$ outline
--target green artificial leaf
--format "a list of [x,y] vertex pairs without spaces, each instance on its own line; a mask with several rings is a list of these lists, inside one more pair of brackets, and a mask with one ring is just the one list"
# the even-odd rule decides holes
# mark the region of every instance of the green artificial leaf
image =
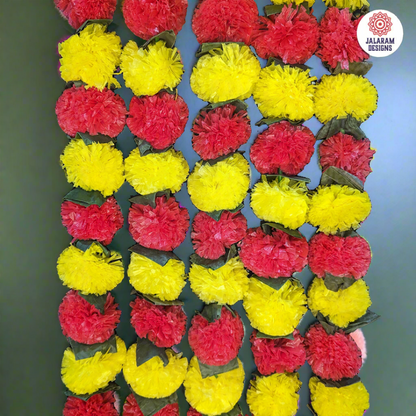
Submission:
[[321,128],[317,134],[316,139],[319,140],[324,140],[329,138],[341,132],[345,134],[351,135],[358,140],[366,139],[366,135],[360,127],[362,123],[350,115],[346,117],[341,119],[335,118],[332,119]]
[[138,244],[136,244],[128,249],[129,251],[143,256],[149,259],[162,266],[165,266],[169,260],[180,260],[173,252],[167,251],[163,251],[151,249],[144,247]]
[[197,359],[202,378],[205,379],[205,378],[225,373],[236,369],[239,368],[238,358],[235,358],[225,365],[219,366],[210,366],[202,363]]
[[237,248],[234,244],[230,249],[226,251],[226,254],[217,259],[213,260],[204,258],[195,253],[190,256],[190,260],[192,264],[194,264],[215,270],[216,270],[224,266],[228,261],[237,256],[238,252]]
[[316,412],[314,410],[310,404],[307,405],[307,406],[310,411],[314,416],[318,416]]
[[283,338],[287,339],[294,340],[294,336],[293,333],[283,336],[274,336],[266,334],[262,332],[258,331],[256,335],[256,338],[265,339],[278,339]]
[[162,32],[155,36],[150,39],[141,46],[144,49],[148,47],[151,43],[155,43],[161,40],[165,42],[165,46],[168,48],[173,48],[175,44],[176,40],[176,36],[173,30],[169,30]]
[[[65,88],[66,89],[72,88],[74,86],[78,88],[79,87],[88,85],[86,83],[80,80],[76,80],[78,81],[70,81],[66,83]],[[68,137],[72,139],[72,137],[68,136]]]
[[381,316],[369,310],[367,310],[367,311],[364,315],[348,325],[348,327],[344,330],[346,333],[350,333],[371,323],[376,321]]
[[82,139],[86,146],[90,145],[94,143],[108,143],[112,142],[112,143],[116,142],[116,139],[109,136],[101,135],[102,134],[95,135],[91,135],[88,133],[83,133],[77,132],[75,138],[76,139]]
[[156,198],[164,196],[168,199],[169,199],[171,195],[171,191],[169,190],[166,190],[162,191],[145,195],[138,195],[130,198],[129,200],[132,204],[149,205],[154,209],[155,207],[156,209]]
[[140,396],[131,389],[131,390],[140,409],[144,416],[153,416],[161,410],[168,405],[173,404],[178,402],[178,397],[176,392],[170,396],[165,398],[155,399],[151,399]]
[[74,243],[75,247],[85,252],[90,248],[93,243],[97,244],[102,249],[103,253],[107,258],[111,256],[111,251],[104,246],[99,242],[94,240],[78,240]]
[[110,339],[102,343],[92,344],[93,345],[82,344],[75,341],[70,338],[67,339],[69,343],[77,361],[82,360],[88,358],[92,358],[96,353],[101,352],[102,354],[111,353],[117,353],[116,335],[113,335]]
[[204,317],[208,322],[212,323],[220,319],[221,318],[222,310],[222,306],[224,306],[217,303],[212,303],[214,304],[209,304],[205,305],[200,315]]
[[283,122],[281,121],[286,121],[290,123],[294,126],[302,125],[303,124],[305,120],[302,120],[296,121],[285,118],[263,118],[254,125],[258,126],[265,125],[269,126],[273,124]]
[[338,327],[329,321],[321,312],[317,312],[316,315],[314,314],[319,322],[322,326],[328,335],[334,335],[339,329],[339,327]]
[[158,347],[146,338],[137,338],[136,355],[136,363],[137,367],[138,367],[155,357],[159,357],[161,359],[165,366],[170,362],[167,356],[165,348]]
[[[266,5],[264,8],[264,12],[267,17],[271,16],[272,15],[279,14],[282,12],[283,8],[287,6],[288,5],[283,4],[281,5]],[[297,6],[299,8],[303,6],[306,10],[307,14],[311,12],[308,1],[306,1]]]
[[363,182],[353,175],[341,169],[334,166],[331,166],[325,170],[322,175],[320,184],[323,186],[329,186],[333,184],[339,184],[337,185],[347,186],[351,188],[359,190],[360,192],[364,192],[364,187]]
[[97,205],[100,207],[106,202],[106,198],[98,191],[87,191],[81,188],[73,188],[69,193],[64,196],[63,201],[69,201],[85,207],[92,205]]
[[77,33],[81,32],[84,28],[90,24],[99,24],[104,25],[108,27],[112,22],[112,19],[91,19],[86,21],[77,29],[76,33]]
[[260,225],[262,229],[265,234],[270,235],[272,231],[272,229],[276,229],[282,231],[291,236],[302,240],[303,236],[299,231],[300,230],[293,230],[285,227],[281,224],[275,223],[267,223],[265,222]]
[[357,375],[352,378],[345,378],[338,381],[331,380],[327,379],[323,379],[319,378],[320,382],[321,382],[327,387],[340,388],[349,386],[357,383],[361,381],[360,377]]
[[91,394],[87,394],[79,395],[72,392],[68,389],[63,393],[68,397],[73,397],[78,398],[84,401],[86,401],[93,396],[98,394],[102,394],[111,391],[116,391],[120,390],[120,386],[119,386],[114,382],[110,382],[107,386]]
[[355,230],[351,229],[346,231],[340,232],[340,231],[336,233],[336,236],[343,237],[343,238],[352,237],[360,237],[360,236]]
[[206,164],[208,164],[212,166],[229,158],[238,153],[242,155],[244,154],[244,151],[239,151],[224,155],[217,158],[213,159],[202,160],[200,161],[201,165],[202,166]]
[[78,291],[78,294],[89,303],[94,306],[99,310],[101,314],[104,314],[105,310],[105,304],[107,300],[107,294],[99,296],[91,294],[84,294],[80,291]]
[[216,221],[218,222],[221,218],[223,212],[226,211],[230,212],[231,213],[236,213],[244,208],[244,203],[242,203],[235,208],[231,210],[223,210],[207,212],[205,213],[208,215]]
[[236,108],[234,112],[234,114],[239,112],[242,111],[247,111],[248,107],[248,104],[241,100],[230,100],[226,101],[217,103],[210,103],[200,111],[209,111],[215,109],[219,107],[222,107],[228,104],[232,105]]
[[236,44],[237,44],[241,46],[245,46],[245,43],[241,42],[213,42],[211,43],[204,43],[200,46],[195,55],[198,59],[199,58],[204,55],[209,53],[212,54],[220,54],[220,56],[223,52],[222,47],[223,49],[223,45]]
[[330,67],[327,63],[324,63],[324,65],[332,75],[337,75],[342,73],[347,74],[354,74],[358,76],[364,76],[369,72],[373,65],[373,63],[369,61],[365,61],[361,62],[350,62],[349,65],[349,69],[342,69],[340,63],[337,64],[336,68],[334,68]]
[[370,11],[370,7],[366,5],[365,4],[362,8],[354,10],[353,11],[351,7],[350,10],[352,12],[353,16],[354,19],[358,19],[366,14]]
[[296,279],[289,277],[290,278],[285,277],[273,278],[265,278],[254,275],[252,275],[251,278],[254,278],[275,290],[278,291],[290,280],[294,281]]
[[328,273],[326,273],[326,274],[323,280],[324,280],[325,287],[329,290],[334,292],[338,292],[340,289],[343,290],[348,288],[353,285],[356,281],[354,278],[344,277],[340,277],[332,275]]
[[155,305],[160,306],[183,306],[184,302],[179,300],[167,301],[163,301],[154,296],[149,295],[147,294],[143,294],[139,293],[134,290],[135,294],[136,294]]
[[299,64],[286,64],[281,60],[277,58],[271,57],[270,57],[267,62],[266,67],[270,66],[273,64],[276,66],[280,66],[282,67],[289,66],[293,68],[297,68],[304,71],[309,70],[312,68],[305,65]]
[[275,174],[271,175],[271,174],[266,175],[262,175],[261,177],[262,181],[264,179],[268,181],[266,182],[271,182],[277,179],[282,178],[287,178],[291,180],[292,181],[301,182],[310,183],[311,180],[308,178],[300,176],[291,176],[281,173],[277,174]]

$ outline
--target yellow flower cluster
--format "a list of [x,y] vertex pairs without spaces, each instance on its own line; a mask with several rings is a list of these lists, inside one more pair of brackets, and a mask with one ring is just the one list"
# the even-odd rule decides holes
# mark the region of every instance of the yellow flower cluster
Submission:
[[190,80],[191,87],[194,93],[202,100],[214,103],[237,99],[243,100],[251,96],[256,82],[257,82],[261,67],[259,62],[248,46],[243,46],[236,44],[223,44],[221,48],[214,49],[199,59],[193,70]]
[[154,95],[163,89],[173,89],[180,83],[184,70],[179,51],[175,48],[167,48],[164,41],[160,40],[152,43],[145,49],[139,48],[134,41],[129,41],[123,50],[121,57],[121,67],[126,86],[131,89],[136,96],[147,95]]
[[352,228],[357,229],[360,225],[368,216],[371,210],[371,202],[367,193],[345,186],[335,185],[329,186],[320,186],[312,196],[308,216],[308,222],[313,226],[318,227],[318,231],[328,234],[335,234],[339,231],[346,231]]
[[61,373],[63,382],[70,391],[76,394],[93,394],[98,390],[107,386],[108,383],[115,380],[117,374],[121,372],[126,356],[126,347],[122,339],[116,336],[116,341],[117,353],[105,353],[97,352],[93,357],[77,360],[71,348],[66,349],[63,356]]
[[292,181],[288,178],[282,178],[279,183],[278,179],[269,182],[265,179],[254,186],[251,197],[251,206],[255,215],[260,219],[271,222],[279,223],[290,229],[296,229],[303,225],[306,221],[309,204],[308,190],[305,183],[300,181],[298,182]]
[[74,139],[69,142],[60,158],[62,168],[65,170],[68,182],[87,191],[99,191],[106,197],[111,195],[119,189],[124,184],[124,165],[122,152],[114,147],[114,143],[93,143],[87,146],[82,139]]
[[241,300],[248,288],[249,281],[248,277],[248,273],[240,259],[237,257],[231,259],[223,266],[215,270],[201,266],[196,264],[192,264],[189,273],[189,278],[192,290],[205,303],[215,303],[232,305]]
[[[273,3],[276,5],[289,5],[291,4],[296,5],[300,5],[306,1],[304,0],[272,0],[272,4]],[[316,0],[306,0],[307,3],[308,1],[308,6],[311,7],[312,7],[315,1]]]
[[284,373],[282,374],[275,374],[265,377],[259,377],[251,381],[251,386],[247,392],[247,403],[253,416],[292,416],[296,414],[298,409],[299,391],[302,384],[297,373]]
[[185,284],[186,277],[185,272],[185,266],[182,261],[171,259],[163,266],[162,266],[142,255],[136,253],[132,253],[130,262],[127,273],[130,280],[131,285],[138,291],[145,294],[156,296],[164,301],[171,301],[178,298]]
[[64,285],[72,289],[81,291],[85,294],[103,295],[117,286],[123,279],[124,275],[124,271],[121,254],[112,251],[109,257],[105,256],[103,250],[99,244],[93,243],[85,252],[72,245],[65,249],[58,258],[57,267],[58,275]]
[[264,117],[271,118],[287,118],[291,120],[309,120],[314,114],[314,101],[315,85],[311,84],[318,79],[309,75],[310,70],[305,70],[287,65],[281,66],[273,63],[261,70],[259,80],[255,87],[253,94],[254,99],[260,111]]
[[307,300],[304,289],[300,283],[289,280],[277,291],[265,284],[254,278],[250,278],[249,288],[244,297],[243,305],[252,326],[262,332],[274,336],[284,336],[292,333],[307,310],[306,306]]
[[180,356],[183,354],[176,354],[170,349],[165,350],[169,361],[166,367],[161,358],[156,356],[147,361],[138,367],[136,363],[136,352],[137,344],[133,344],[128,350],[125,362],[123,368],[123,374],[127,383],[131,386],[135,393],[143,397],[150,398],[162,398],[167,397],[174,393],[182,384],[185,378],[187,372],[188,362],[187,358]]
[[72,81],[82,81],[87,84],[87,87],[95,87],[102,91],[106,86],[110,87],[113,85],[119,88],[120,84],[114,77],[114,72],[119,65],[122,48],[121,41],[115,32],[107,33],[107,29],[105,25],[97,24],[89,24],[81,32],[70,37],[70,38],[59,44],[60,64],[61,78],[67,82]]
[[352,74],[340,74],[336,75],[324,75],[316,87],[315,98],[315,112],[316,116],[320,122],[325,123],[329,122],[332,118],[346,118],[349,114],[361,122],[368,119],[373,113],[377,107],[378,94],[376,89],[366,78]]
[[238,359],[239,367],[231,371],[213,376],[202,378],[197,359],[193,357],[190,362],[188,372],[184,383],[186,399],[191,406],[199,412],[208,416],[214,416],[229,412],[234,408],[241,396],[244,385],[244,379],[245,375],[242,363]]
[[190,176],[188,182],[188,192],[193,203],[200,211],[210,212],[220,210],[230,210],[234,209],[240,205],[246,196],[250,183],[250,170],[249,163],[240,153],[236,153],[223,160],[213,165],[206,163],[198,162]]
[[370,6],[368,0],[323,0],[327,7],[332,7],[345,8],[349,8],[352,10],[360,9],[364,6]]
[[336,292],[327,289],[323,279],[315,278],[312,283],[308,291],[308,304],[310,309],[315,316],[319,311],[334,324],[340,327],[347,327],[349,323],[353,322],[365,314],[367,310],[371,305],[371,301],[368,287],[364,280],[359,280],[346,289],[341,289]]
[[311,404],[318,416],[363,416],[364,412],[370,407],[369,398],[369,394],[362,382],[360,382],[344,387],[339,388],[335,387],[327,387],[316,377],[312,377],[309,382],[309,387],[311,395]]

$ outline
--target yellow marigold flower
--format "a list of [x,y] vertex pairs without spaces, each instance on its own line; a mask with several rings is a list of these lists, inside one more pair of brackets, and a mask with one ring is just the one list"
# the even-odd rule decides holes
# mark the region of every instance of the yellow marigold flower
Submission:
[[164,301],[169,301],[176,300],[179,296],[185,284],[186,277],[185,274],[185,264],[181,261],[175,259],[171,259],[163,266],[142,255],[136,253],[132,253],[130,262],[127,273],[129,277],[131,285],[138,291],[145,294],[156,296]]
[[337,75],[324,75],[321,80],[317,85],[315,95],[315,110],[316,116],[321,123],[327,123],[334,118],[342,119],[350,115],[362,122],[368,119],[377,108],[378,93],[375,87],[366,78],[352,74],[339,74]]
[[359,190],[351,188],[347,186],[335,185],[329,186],[319,186],[311,199],[308,216],[308,222],[313,226],[318,227],[318,231],[328,234],[335,234],[339,231],[346,231],[352,228],[357,229],[363,221],[367,218],[371,211],[371,202],[367,192],[360,192]]
[[74,139],[69,142],[60,158],[61,166],[65,171],[68,182],[73,183],[75,187],[79,187],[87,191],[99,191],[106,197],[111,195],[119,189],[123,184],[125,179],[124,174],[124,169],[123,156],[121,151],[115,148],[113,143],[93,143],[87,146],[82,139]]
[[70,38],[59,44],[60,64],[61,78],[67,82],[72,81],[81,81],[87,84],[87,87],[95,87],[102,91],[106,86],[110,87],[113,85],[119,89],[120,83],[114,78],[114,72],[119,65],[122,48],[121,41],[115,32],[107,33],[107,29],[105,25],[97,24],[89,24],[81,32],[70,37]]
[[114,381],[117,375],[121,370],[126,357],[126,347],[124,341],[117,337],[116,338],[117,353],[104,353],[98,352],[92,357],[79,360],[75,360],[75,355],[70,347],[66,349],[63,356],[61,373],[63,382],[70,391],[76,394],[93,394],[98,390],[107,386],[109,382]]
[[306,221],[309,204],[308,190],[305,183],[300,181],[292,181],[288,178],[281,178],[280,183],[278,179],[269,182],[265,179],[255,185],[251,195],[251,206],[255,215],[259,218],[266,221],[283,224],[286,228],[296,229],[303,225]]
[[166,367],[161,358],[157,356],[152,358],[138,367],[136,363],[136,352],[137,344],[133,344],[128,350],[125,362],[123,368],[123,374],[127,383],[131,386],[135,393],[143,397],[150,398],[162,398],[167,397],[174,393],[183,383],[187,372],[188,360],[180,354],[176,354],[170,349],[165,350],[169,361]]
[[297,373],[284,373],[282,374],[275,374],[266,377],[264,376],[258,377],[250,382],[251,386],[247,391],[247,403],[252,414],[256,416],[291,416],[295,415],[298,409],[299,391],[302,384]]
[[310,70],[305,70],[287,65],[281,66],[273,63],[261,70],[259,80],[256,85],[253,94],[254,99],[260,111],[264,117],[271,118],[286,118],[292,120],[309,120],[314,114],[314,101],[315,85],[311,84],[318,79],[309,75]]
[[273,4],[280,5],[291,5],[289,4],[298,5],[296,6],[300,5],[306,1],[308,2],[308,6],[311,7],[312,7],[315,2],[315,0],[271,0]]
[[246,196],[250,183],[250,169],[248,161],[239,153],[235,153],[223,160],[213,165],[209,163],[198,162],[195,167],[188,180],[188,191],[192,202],[200,211],[210,212],[218,210],[230,210],[234,209],[240,205]]
[[310,309],[315,316],[319,311],[333,323],[340,327],[347,327],[349,323],[353,322],[364,315],[372,303],[370,297],[368,287],[364,280],[360,279],[346,289],[341,289],[336,292],[327,289],[323,279],[315,278],[312,283],[308,291],[308,304]]
[[139,148],[135,148],[125,160],[126,179],[139,194],[145,195],[169,189],[174,193],[179,191],[183,183],[185,182],[189,172],[189,166],[186,160],[183,156],[182,152],[171,149],[165,152],[159,153],[151,153],[141,157]]
[[261,282],[255,278],[250,278],[249,288],[244,297],[243,305],[252,326],[262,332],[274,336],[284,336],[292,333],[307,310],[306,306],[307,300],[304,290],[300,282],[288,280],[278,291]]
[[191,360],[184,384],[185,390],[185,397],[190,405],[199,412],[205,415],[210,416],[218,415],[229,412],[234,408],[241,396],[244,386],[244,379],[245,375],[243,365],[238,358],[239,367],[233,370],[213,376],[202,378],[198,362],[195,355]]
[[192,291],[205,303],[215,303],[232,305],[243,299],[244,293],[247,291],[249,282],[248,273],[238,256],[231,259],[223,266],[215,270],[201,266],[196,264],[192,264],[189,273],[189,278]]
[[112,251],[109,257],[105,255],[100,245],[94,242],[85,252],[72,245],[65,249],[58,258],[57,267],[58,275],[64,285],[72,289],[81,291],[85,294],[103,295],[117,286],[123,279],[124,275],[124,271],[121,254]]
[[193,70],[190,80],[191,87],[194,93],[202,100],[215,103],[236,99],[244,100],[252,95],[254,86],[258,79],[261,67],[259,62],[248,46],[243,46],[236,44],[223,44],[221,48],[214,49],[200,58]]
[[309,387],[311,395],[311,403],[314,410],[318,416],[363,416],[364,412],[370,407],[369,398],[369,394],[362,382],[360,382],[344,387],[339,388],[335,387],[327,387],[316,377],[312,377],[309,382]]
[[364,6],[370,6],[370,3],[366,0],[323,0],[327,7],[332,7],[345,8],[349,8],[352,10],[360,9]]
[[145,49],[139,48],[134,41],[129,41],[123,50],[121,57],[121,66],[126,87],[131,88],[133,92],[136,96],[147,95],[154,95],[163,89],[174,89],[180,82],[184,71],[181,57],[177,48],[167,48],[163,39],[152,43]]

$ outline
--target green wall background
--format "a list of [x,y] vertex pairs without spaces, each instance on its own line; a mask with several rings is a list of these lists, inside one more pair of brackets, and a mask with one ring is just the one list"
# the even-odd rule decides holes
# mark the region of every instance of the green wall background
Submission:
[[[59,165],[59,156],[67,141],[56,122],[54,106],[64,86],[57,73],[57,42],[71,33],[67,24],[59,16],[51,0],[0,0],[1,124],[0,173],[0,259],[0,415],[11,416],[55,416],[60,414],[64,403],[63,386],[60,380],[60,362],[67,343],[61,333],[57,316],[57,309],[66,291],[56,275],[55,262],[60,253],[70,242],[70,238],[60,223],[60,199],[70,188]],[[371,395],[370,416],[412,416],[416,414],[414,349],[415,341],[415,276],[416,263],[414,233],[416,227],[415,156],[414,125],[416,81],[414,71],[416,33],[414,0],[373,0],[372,9],[389,9],[401,19],[406,34],[400,50],[388,58],[373,59],[374,65],[368,77],[380,91],[379,108],[363,127],[378,152],[372,166],[374,171],[365,184],[373,203],[373,212],[360,231],[371,243],[374,257],[367,280],[370,286],[374,310],[382,315],[382,319],[365,329],[369,353],[369,357],[360,374]],[[186,72],[179,91],[190,107],[190,121],[203,105],[189,90],[189,77],[196,41],[190,30],[190,20],[196,0],[191,0],[186,26],[179,36],[177,45],[183,54]],[[118,332],[129,346],[135,338],[129,324],[129,285],[126,279],[114,292],[124,314]],[[126,227],[117,234],[112,247],[123,251],[125,257],[132,242]],[[189,123],[187,131],[177,144],[192,165],[198,158],[190,148]],[[307,382],[309,370],[306,366],[300,371],[303,382],[301,416],[310,414],[305,406],[308,400]],[[318,184],[320,175],[316,155],[303,174],[312,178],[311,188]],[[134,36],[125,28],[119,9],[116,14],[117,31],[124,43]],[[125,215],[128,209],[127,198],[133,193],[127,183],[117,195]],[[126,156],[134,146],[127,128],[119,139]],[[183,296],[190,301],[188,315],[201,305],[187,290]],[[188,235],[187,243],[177,251],[183,259],[192,252]],[[196,213],[183,189],[180,194],[192,216]],[[313,58],[314,75],[321,76],[324,72],[318,60]],[[260,117],[250,98],[250,113],[255,122]],[[253,216],[247,207],[244,212],[251,226],[257,226]],[[249,344],[246,339],[241,355],[250,360]],[[321,0],[317,0],[315,15],[320,16],[324,9]],[[312,320],[309,315],[300,326],[303,332]],[[302,275],[305,284],[312,277],[307,269]],[[303,233],[309,238],[313,231],[312,227],[306,226]],[[121,94],[129,102],[132,93],[124,89]],[[316,132],[320,124],[312,120],[308,125]],[[189,356],[189,348],[183,343],[184,352]],[[259,10],[268,2],[260,0]],[[249,362],[246,372],[253,370]],[[257,132],[254,128],[251,143]]]

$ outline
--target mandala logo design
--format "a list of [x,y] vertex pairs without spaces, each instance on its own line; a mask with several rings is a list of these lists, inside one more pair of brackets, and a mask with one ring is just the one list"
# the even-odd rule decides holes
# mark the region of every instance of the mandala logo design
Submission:
[[370,17],[368,25],[369,26],[369,30],[375,35],[381,36],[386,35],[390,32],[393,24],[391,18],[385,13],[379,12],[374,14],[374,15]]

